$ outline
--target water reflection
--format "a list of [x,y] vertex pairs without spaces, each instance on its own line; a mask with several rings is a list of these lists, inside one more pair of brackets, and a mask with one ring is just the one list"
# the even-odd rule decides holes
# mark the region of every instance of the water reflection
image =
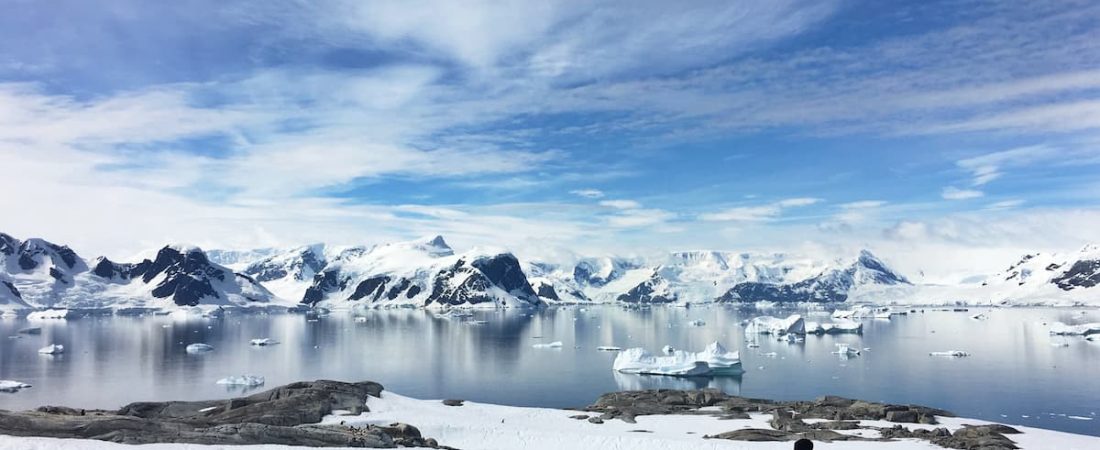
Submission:
[[[502,404],[571,407],[587,405],[604,392],[622,389],[679,389],[714,388],[735,394],[778,399],[804,399],[830,394],[890,402],[929,404],[969,416],[1100,435],[1093,422],[1046,418],[1048,413],[1093,417],[1100,412],[1100,393],[1093,376],[1100,371],[1100,345],[1073,337],[1050,337],[1041,323],[1057,320],[1074,323],[1100,321],[1100,314],[1063,310],[981,310],[990,319],[978,322],[968,317],[980,311],[916,313],[884,321],[864,320],[864,335],[807,336],[804,341],[791,343],[760,336],[751,349],[739,323],[757,313],[717,307],[625,309],[613,307],[561,308],[538,311],[475,311],[471,317],[440,318],[421,310],[335,312],[326,316],[228,314],[221,318],[124,317],[90,316],[61,321],[0,320],[0,336],[21,336],[15,339],[0,339],[0,378],[31,383],[35,388],[0,397],[0,409],[24,409],[52,403],[88,408],[110,408],[140,400],[222,398],[242,393],[214,383],[227,376],[250,374],[266,377],[266,387],[309,379],[374,380],[395,392],[422,398],[457,398]],[[740,353],[746,373],[740,377],[678,378],[617,374],[610,369],[617,353],[597,351],[599,346],[644,347],[655,353],[665,346],[696,352],[715,340]],[[928,352],[958,349],[974,355],[959,359],[931,358]],[[47,344],[65,344],[66,353],[52,358],[36,352]],[[866,351],[848,360],[834,353],[839,343]],[[215,351],[199,355],[186,354],[187,344],[210,343]],[[272,338],[281,344],[259,348],[248,343],[255,338]],[[18,330],[32,325],[43,328],[39,335],[17,335]],[[563,342],[558,350],[535,349],[534,343]],[[770,311],[779,317],[789,311]]]

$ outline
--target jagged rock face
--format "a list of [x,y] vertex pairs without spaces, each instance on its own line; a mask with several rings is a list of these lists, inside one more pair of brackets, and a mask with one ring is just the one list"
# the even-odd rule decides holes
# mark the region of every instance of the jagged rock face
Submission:
[[676,295],[668,291],[667,282],[656,273],[647,280],[632,288],[627,292],[618,296],[616,300],[620,302],[628,303],[649,304],[671,303],[677,300]]
[[349,277],[341,275],[339,269],[330,269],[317,274],[312,285],[307,289],[301,303],[313,305],[323,300],[327,293],[341,291],[347,288],[349,281]]
[[0,265],[10,273],[26,273],[45,268],[47,272],[57,283],[72,285],[74,275],[87,270],[86,264],[70,247],[57,245],[41,239],[29,239],[25,241],[20,241],[9,235],[0,233]]
[[1072,265],[1066,272],[1052,280],[1060,289],[1068,291],[1077,288],[1090,288],[1100,284],[1100,260],[1079,260]]
[[[150,293],[154,298],[171,298],[177,306],[196,306],[207,300],[225,300],[225,295],[215,284],[220,286],[230,282],[252,285],[259,292],[265,291],[253,279],[245,275],[234,273],[226,268],[210,262],[205,253],[198,249],[179,249],[171,247],[165,247],[158,252],[154,260],[147,259],[135,264],[113,262],[106,258],[99,258],[91,271],[95,276],[111,281],[125,283],[132,281],[139,281],[146,284],[159,280]],[[267,299],[246,297],[248,301],[263,301]]]
[[545,283],[538,283],[536,294],[541,298],[548,299],[556,301],[560,301],[560,298],[552,285]]
[[540,304],[538,297],[528,282],[517,259],[512,254],[501,254],[490,257],[481,257],[469,262],[465,259],[460,259],[452,266],[444,270],[436,276],[432,291],[425,303],[426,305],[431,303],[457,305],[468,304],[472,305],[495,301],[496,297],[489,292],[492,288],[497,287],[520,300],[533,305]]

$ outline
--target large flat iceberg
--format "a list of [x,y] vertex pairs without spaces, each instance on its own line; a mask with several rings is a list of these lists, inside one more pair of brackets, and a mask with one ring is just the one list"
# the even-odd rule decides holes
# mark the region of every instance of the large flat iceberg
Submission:
[[1050,335],[1077,335],[1086,336],[1096,334],[1100,334],[1100,323],[1089,323],[1077,325],[1070,325],[1060,322],[1051,323],[1050,330]]
[[31,321],[40,320],[44,320],[65,319],[69,317],[70,313],[69,309],[46,309],[48,310],[31,312],[27,317],[27,320]]
[[706,347],[702,352],[694,353],[671,349],[666,349],[666,355],[660,356],[654,355],[643,348],[633,348],[622,351],[616,358],[613,365],[614,370],[623,373],[632,374],[678,376],[702,376],[744,373],[738,352],[728,352],[719,342],[714,342]]
[[806,334],[805,320],[799,315],[795,314],[785,319],[781,319],[770,316],[761,316],[750,320],[746,326],[745,331],[746,335],[757,334],[771,334],[775,335],[794,334]]

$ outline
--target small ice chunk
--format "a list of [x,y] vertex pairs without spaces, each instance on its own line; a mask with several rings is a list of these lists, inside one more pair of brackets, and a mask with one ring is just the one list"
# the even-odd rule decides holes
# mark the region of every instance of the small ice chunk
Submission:
[[603,351],[613,351],[618,352],[616,351],[620,351],[623,349],[621,347],[613,346],[600,346],[596,348],[598,349],[596,350]]
[[209,352],[214,350],[214,347],[208,344],[202,343],[196,343],[186,346],[186,352],[193,354]]
[[0,380],[0,392],[14,393],[19,391],[19,390],[32,387],[30,384],[20,382],[12,380]]
[[976,320],[987,320],[988,318],[989,317],[984,314],[980,313],[971,316],[971,319]]
[[758,343],[754,342],[750,342],[745,346],[748,348],[759,348],[760,346]]
[[1087,336],[1096,334],[1100,334],[1100,323],[1090,323],[1078,325],[1070,325],[1060,322],[1055,322],[1050,325],[1049,333],[1052,335],[1080,335]]
[[1089,421],[1094,420],[1094,419],[1090,417],[1078,416],[1074,415],[1070,415],[1066,417],[1069,419],[1078,420]]
[[360,317],[355,317],[354,321],[357,323],[364,323],[368,322],[368,321],[367,317],[358,316]]
[[543,343],[535,344],[531,347],[538,349],[553,348],[562,348],[564,344],[560,341],[555,341],[550,343]]
[[1053,342],[1051,343],[1052,347],[1060,348],[1065,347],[1069,347],[1069,343],[1067,342]]
[[230,376],[219,380],[215,383],[222,385],[243,386],[253,387],[265,385],[265,378],[261,376],[249,375],[241,375],[239,376]]
[[672,354],[675,350],[671,345],[665,345],[662,349],[662,353],[666,355],[668,355]]
[[689,322],[689,325],[697,327],[701,327],[706,325],[706,322],[702,320],[693,320]]
[[778,353],[774,352],[769,352],[765,353],[760,353],[760,356],[765,357],[774,358],[778,356]]
[[219,406],[214,406],[205,408],[199,410],[200,413],[204,413],[216,410],[220,408]]
[[40,320],[65,319],[69,317],[70,313],[69,309],[49,309],[42,311],[36,311],[28,314],[27,319],[31,321]]
[[930,356],[956,357],[966,357],[971,355],[967,352],[958,350],[948,350],[946,351],[939,351],[929,352]]
[[747,335],[756,334],[771,334],[775,335],[792,334],[805,334],[806,331],[804,319],[799,315],[795,314],[785,319],[780,319],[770,316],[762,316],[754,318],[746,325],[745,332]]
[[250,340],[250,345],[255,346],[267,346],[279,344],[279,342],[275,340],[268,338],[259,338]]
[[51,344],[38,350],[38,353],[43,354],[55,355],[59,354],[63,354],[65,350],[64,345],[55,344]]
[[857,348],[851,348],[848,344],[844,343],[836,343],[837,350],[831,353],[836,354],[842,356],[856,356],[860,355],[861,351]]

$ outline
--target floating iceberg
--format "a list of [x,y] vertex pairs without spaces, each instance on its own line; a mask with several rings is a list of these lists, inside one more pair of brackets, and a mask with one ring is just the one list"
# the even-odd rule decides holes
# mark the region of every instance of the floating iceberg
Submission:
[[754,318],[746,325],[745,334],[772,334],[776,335],[791,334],[805,334],[805,322],[800,315],[794,314],[785,319],[780,319],[770,316],[763,316]]
[[239,376],[232,376],[220,379],[215,383],[222,385],[242,386],[255,387],[265,385],[265,378],[261,376],[247,375],[241,375]]
[[947,351],[943,351],[929,352],[930,356],[955,357],[966,357],[971,355],[968,352],[956,350],[949,350]]
[[1050,335],[1079,335],[1086,336],[1096,334],[1100,334],[1100,323],[1090,323],[1078,325],[1070,325],[1060,322],[1056,322],[1050,325]]
[[250,339],[250,345],[255,346],[267,346],[279,344],[279,342],[275,340],[268,338],[260,338],[256,339]]
[[857,348],[851,348],[848,344],[844,343],[836,343],[837,350],[831,353],[847,357],[856,356],[860,355],[861,351]]
[[622,351],[621,347],[613,346],[600,346],[596,348],[598,349],[596,350],[603,351]]
[[560,341],[555,341],[550,343],[543,343],[535,344],[531,347],[538,349],[549,348],[562,348],[564,344]]
[[980,313],[971,316],[971,319],[982,321],[980,320],[987,320],[988,318],[989,317],[984,314]]
[[53,344],[42,348],[38,350],[38,353],[52,355],[63,354],[65,350],[64,345]]
[[67,309],[49,309],[42,311],[36,311],[28,314],[27,319],[31,321],[40,320],[67,319],[70,315],[70,311]]
[[666,355],[668,355],[672,354],[675,350],[671,345],[665,345],[662,349],[662,353]]
[[702,320],[693,320],[689,322],[689,325],[699,327],[705,326],[706,322]]
[[357,323],[364,323],[368,322],[368,318],[367,317],[357,316],[359,317],[355,317],[354,321]]
[[208,344],[202,343],[196,343],[186,346],[186,352],[192,354],[209,352],[214,350],[214,347]]
[[796,343],[805,342],[805,337],[802,335],[791,333],[783,335],[780,335],[778,340],[783,341],[789,343]]
[[699,376],[733,374],[744,373],[738,352],[728,352],[719,342],[714,342],[706,347],[702,352],[694,353],[676,350],[666,345],[666,356],[657,356],[650,353],[643,348],[633,348],[622,351],[616,358],[613,365],[614,370],[622,373],[633,374],[676,376]]
[[861,323],[849,320],[839,320],[832,323],[821,324],[822,332],[826,334],[843,334],[847,333],[858,334],[862,333],[863,324]]
[[33,387],[29,384],[11,380],[0,380],[0,392],[13,393],[20,391],[18,390]]

